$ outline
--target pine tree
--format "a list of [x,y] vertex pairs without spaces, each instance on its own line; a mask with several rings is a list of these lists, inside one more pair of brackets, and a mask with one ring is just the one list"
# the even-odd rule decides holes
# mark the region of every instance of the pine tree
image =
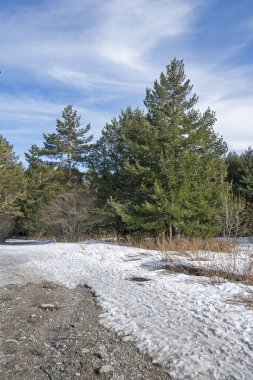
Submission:
[[80,116],[77,115],[77,111],[73,110],[73,105],[69,105],[64,108],[62,115],[63,120],[57,119],[56,133],[52,133],[44,134],[44,147],[37,152],[40,156],[44,156],[50,158],[49,164],[58,165],[67,169],[68,171],[69,178],[71,178],[73,174],[73,169],[77,167],[77,165],[86,161],[89,147],[89,143],[93,137],[92,135],[88,136],[87,135],[91,128],[89,124],[83,128],[80,127]]
[[24,216],[18,220],[21,229],[30,234],[41,234],[43,227],[40,220],[40,214],[45,205],[51,201],[51,199],[61,192],[66,191],[74,184],[68,182],[68,175],[63,167],[56,167],[53,165],[49,165],[43,162],[40,153],[40,149],[34,143],[25,155],[28,165],[26,172],[27,178],[27,185],[26,198],[21,204],[21,209]]
[[0,135],[0,241],[9,231],[9,229],[13,228],[13,222],[16,217],[20,214],[20,209],[18,201],[24,199],[25,195],[26,183],[26,177],[22,165],[18,162],[18,158],[13,151],[13,147],[4,137]]
[[218,233],[219,227],[215,221],[215,216],[220,206],[221,198],[221,189],[224,178],[224,164],[223,160],[227,145],[214,133],[213,128],[216,119],[214,114],[209,108],[202,114],[195,109],[198,99],[195,94],[191,95],[192,87],[189,80],[186,80],[183,61],[174,60],[167,66],[166,74],[162,73],[159,81],[155,81],[153,89],[147,89],[145,102],[148,112],[145,120],[136,119],[136,115],[126,114],[124,128],[122,125],[122,133],[130,152],[124,168],[130,174],[128,181],[132,186],[129,198],[124,191],[124,200],[120,197],[111,199],[110,203],[116,212],[128,226],[132,230],[146,231],[157,234],[165,233],[171,236],[173,231],[178,229],[189,235],[206,235]]

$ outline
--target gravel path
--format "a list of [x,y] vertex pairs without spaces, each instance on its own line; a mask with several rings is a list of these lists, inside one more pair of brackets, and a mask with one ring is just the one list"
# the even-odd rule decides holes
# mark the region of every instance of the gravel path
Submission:
[[0,344],[0,379],[5,380],[38,380],[48,379],[55,380],[80,379],[91,380],[96,379],[109,380],[142,380],[146,379],[159,380],[168,380],[169,376],[146,356],[138,351],[133,343],[120,340],[115,333],[106,329],[99,324],[98,319],[100,311],[96,304],[94,295],[87,287],[79,286],[74,289],[70,289],[49,283],[29,284],[24,286],[10,285],[0,288],[0,323],[1,327]]

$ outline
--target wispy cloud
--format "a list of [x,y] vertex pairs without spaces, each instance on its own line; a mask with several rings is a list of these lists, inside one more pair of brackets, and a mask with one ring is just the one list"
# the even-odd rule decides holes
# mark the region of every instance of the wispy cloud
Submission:
[[[233,148],[239,149],[253,143],[251,121],[253,117],[252,104],[253,73],[250,65],[243,61],[252,41],[253,24],[251,16],[246,12],[244,19],[236,19],[224,39],[226,25],[219,25],[219,14],[227,15],[227,5],[225,1],[185,0],[106,0],[44,0],[40,2],[22,2],[8,2],[2,7],[0,17],[0,34],[1,68],[4,72],[0,77],[1,129],[20,151],[32,143],[40,143],[42,132],[48,132],[54,129],[56,118],[60,116],[65,105],[71,103],[79,110],[85,124],[86,120],[96,127],[94,132],[97,137],[103,125],[128,105],[141,106],[146,86],[150,86],[172,57],[185,58],[186,72],[194,85],[194,89],[201,99],[199,105],[202,110],[208,106],[217,111],[218,121],[216,127]],[[209,18],[213,8],[215,17]],[[236,8],[232,10],[235,18],[237,13]],[[27,137],[26,142],[22,141],[24,133]],[[220,5],[221,13],[216,11]],[[29,141],[29,133],[33,141]]]
[[[90,7],[92,1],[74,1],[72,6],[69,1],[57,1],[57,8],[54,1],[51,5],[20,9],[10,17],[2,17],[0,28],[0,32],[3,37],[0,47],[9,54],[2,56],[2,61],[5,66],[43,73],[52,73],[53,67],[74,72],[78,71],[82,73],[82,81],[86,86],[87,81],[83,81],[84,76],[88,77],[96,69],[104,79],[111,75],[118,76],[123,67],[125,75],[134,75],[136,70],[146,76],[149,72],[150,51],[161,39],[172,38],[183,33],[189,28],[194,11],[194,1],[182,0],[176,3],[170,0],[158,0],[154,2],[150,0],[124,0],[120,2],[116,0],[110,0],[102,3],[98,1]],[[110,62],[112,66],[108,65],[106,61]],[[58,77],[59,81],[65,77]]]
[[215,126],[215,130],[224,137],[225,140],[229,142],[229,148],[236,150],[246,149],[250,144],[253,145],[253,136],[252,119],[253,113],[252,109],[253,99],[252,88],[253,68],[250,66],[243,66],[238,68],[226,69],[226,70],[218,65],[202,66],[194,65],[186,69],[194,85],[194,89],[199,96],[199,106],[202,111],[208,106],[216,112],[217,122]]
[[191,23],[196,1],[189,2],[183,0],[179,2],[168,0],[157,0],[156,2],[143,0],[132,1],[124,0],[120,2],[114,0],[109,3],[105,10],[106,18],[99,32],[96,46],[96,50],[101,57],[108,60],[117,65],[120,64],[136,70],[146,72],[148,68],[147,61],[145,60],[153,47],[161,40],[167,38],[173,38],[187,31]]
[[126,91],[140,89],[142,90],[145,85],[144,83],[132,82],[122,80],[122,81],[117,80],[112,77],[106,78],[97,74],[88,74],[78,71],[72,71],[67,69],[55,67],[50,70],[48,74],[57,79],[64,82],[72,87],[73,85],[78,87],[91,89],[98,88],[106,88],[110,93],[111,91],[115,92],[115,86],[121,90],[119,91]]
[[[29,150],[32,143],[42,144],[43,137],[43,133],[53,131],[56,125],[56,119],[61,118],[61,114],[66,104],[58,102],[51,102],[44,99],[27,96],[17,98],[16,96],[4,96],[0,94],[0,99],[1,107],[0,111],[1,129],[0,133],[9,138],[10,142],[14,144],[16,152],[23,158],[23,153]],[[92,120],[92,132],[97,139],[104,124],[113,117],[113,114],[102,110],[99,112],[90,108],[83,107],[81,104],[75,108],[80,116],[81,114],[81,124],[86,125]]]

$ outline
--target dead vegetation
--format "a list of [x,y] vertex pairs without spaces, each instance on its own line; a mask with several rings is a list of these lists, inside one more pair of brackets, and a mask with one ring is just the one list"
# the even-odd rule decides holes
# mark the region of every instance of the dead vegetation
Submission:
[[203,238],[184,237],[180,236],[172,239],[161,237],[155,238],[137,237],[129,236],[122,238],[117,239],[117,244],[121,244],[145,249],[156,250],[163,252],[169,251],[172,252],[177,252],[183,254],[183,253],[203,251],[222,252],[233,252],[233,251],[237,245],[236,241],[232,239]]
[[[253,285],[253,249],[251,245],[245,246],[243,251],[240,250],[240,246],[235,244],[231,251],[214,251],[208,250],[188,251],[184,251],[183,254],[179,252],[173,252],[165,251],[161,252],[162,258],[167,264],[168,270],[191,275],[208,277],[212,283],[217,283],[224,282],[224,280],[231,282],[236,282],[248,285]],[[229,248],[229,241],[227,246]]]
[[251,245],[245,246],[243,253],[240,251],[240,247],[235,239],[201,238],[176,237],[172,239],[160,238],[139,238],[128,236],[123,239],[117,240],[117,244],[125,245],[150,250],[159,250],[166,270],[173,273],[182,273],[195,276],[201,276],[208,277],[212,283],[218,283],[226,281],[241,283],[248,285],[253,285],[253,249]]
[[248,309],[253,310],[253,290],[251,287],[247,287],[243,289],[246,290],[247,294],[248,295],[245,295],[231,299],[228,299],[227,302],[228,303],[232,304],[243,305],[247,307]]

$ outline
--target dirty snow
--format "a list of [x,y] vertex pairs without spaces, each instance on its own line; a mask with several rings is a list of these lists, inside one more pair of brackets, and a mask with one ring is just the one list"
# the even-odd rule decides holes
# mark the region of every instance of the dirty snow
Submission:
[[[253,380],[253,310],[242,305],[226,302],[231,299],[248,294],[245,286],[226,282],[214,285],[206,278],[177,274],[170,274],[162,269],[160,253],[154,251],[150,252],[140,249],[112,245],[94,241],[80,244],[60,244],[13,246],[0,246],[0,286],[11,284],[25,284],[30,282],[53,281],[72,288],[79,284],[86,284],[94,289],[99,304],[102,308],[101,321],[104,325],[117,331],[126,340],[135,340],[139,348],[149,353],[155,362],[160,363],[173,379],[228,379]],[[133,278],[143,278],[150,281],[133,281]]]

